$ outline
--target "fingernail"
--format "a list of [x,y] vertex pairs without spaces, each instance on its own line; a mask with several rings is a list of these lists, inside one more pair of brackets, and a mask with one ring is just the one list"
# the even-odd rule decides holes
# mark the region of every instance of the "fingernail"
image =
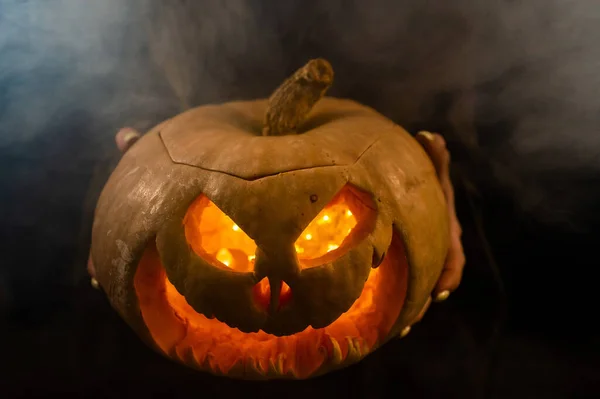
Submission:
[[441,291],[443,292],[438,293],[435,299],[436,302],[440,302],[445,300],[449,297],[450,293],[448,290]]
[[100,288],[99,282],[97,281],[98,280],[92,277],[90,282],[93,288],[98,289]]
[[132,140],[139,138],[140,136],[138,133],[132,130],[124,134],[123,139],[124,143],[128,143]]
[[406,326],[401,332],[400,334],[400,338],[402,338],[406,336],[411,331],[411,327],[410,326]]
[[421,131],[417,134],[424,137],[428,140],[430,141],[434,141],[435,138],[433,134],[427,131]]

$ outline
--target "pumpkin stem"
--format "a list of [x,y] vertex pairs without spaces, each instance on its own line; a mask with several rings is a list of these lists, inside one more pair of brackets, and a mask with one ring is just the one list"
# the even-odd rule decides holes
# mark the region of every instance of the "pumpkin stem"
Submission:
[[271,96],[269,100],[264,120],[263,136],[277,136],[297,133],[297,129],[307,116],[313,107],[323,96],[332,84],[334,74],[331,64],[323,58],[311,60],[280,85]]

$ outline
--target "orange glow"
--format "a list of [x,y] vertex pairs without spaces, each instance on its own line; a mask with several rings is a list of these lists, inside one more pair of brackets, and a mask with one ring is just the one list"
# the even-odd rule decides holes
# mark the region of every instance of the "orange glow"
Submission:
[[[253,294],[256,305],[257,303],[263,310],[268,310],[271,299],[271,287],[268,278],[265,277],[254,286],[253,290]],[[280,286],[279,301],[277,309],[278,310],[285,306],[291,300],[292,294],[289,285],[283,281],[279,284]]]
[[[255,333],[244,333],[214,318],[210,319],[196,312],[168,280],[154,243],[149,245],[138,266],[134,279],[134,283],[143,319],[155,343],[167,355],[192,367],[223,374],[236,373],[240,375],[305,378],[310,376],[322,367],[334,367],[344,361],[357,361],[375,348],[389,333],[402,308],[407,290],[408,268],[402,240],[395,233],[391,245],[383,262],[377,269],[372,269],[361,295],[354,303],[349,310],[327,327],[316,329],[309,327],[303,331],[292,335],[280,337],[268,334],[261,330]],[[267,282],[257,284],[263,294],[269,294]],[[281,285],[281,292],[291,292],[286,285]]]
[[184,218],[185,237],[196,254],[213,263],[230,268],[235,271],[244,272],[252,271],[255,257],[256,245],[252,239],[210,200],[204,196],[200,196],[190,206]]
[[372,199],[347,185],[329,203],[310,223],[295,242],[295,247],[298,258],[303,268],[320,264],[316,260],[331,252],[336,251],[347,244],[352,245],[354,232],[359,225],[363,225],[367,230],[373,216]]
[[299,259],[311,259],[318,258],[338,248],[349,235],[357,224],[357,221],[347,204],[343,203],[339,203],[327,207],[320,212],[317,216],[302,233],[295,243],[295,247]]

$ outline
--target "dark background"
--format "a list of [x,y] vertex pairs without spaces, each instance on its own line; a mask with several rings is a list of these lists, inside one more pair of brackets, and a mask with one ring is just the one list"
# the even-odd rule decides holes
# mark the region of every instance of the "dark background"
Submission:
[[[466,1],[249,1],[134,1],[0,0],[0,390],[2,397],[188,397],[414,397],[571,398],[600,397],[600,342],[597,324],[598,305],[597,282],[600,206],[600,5],[596,0]],[[410,130],[427,129],[443,133],[452,152],[459,216],[463,225],[467,264],[462,286],[446,303],[436,304],[406,339],[394,341],[352,368],[310,381],[287,383],[255,383],[231,381],[190,371],[159,357],[144,346],[109,306],[102,293],[91,288],[85,270],[93,210],[98,194],[119,157],[112,138],[122,125],[144,130],[188,107],[207,103],[267,96],[287,75],[316,55],[328,58],[337,76],[331,95],[352,98],[371,106]]]

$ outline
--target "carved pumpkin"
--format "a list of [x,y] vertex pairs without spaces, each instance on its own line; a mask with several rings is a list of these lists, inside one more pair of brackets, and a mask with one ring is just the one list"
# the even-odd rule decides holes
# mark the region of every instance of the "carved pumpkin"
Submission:
[[291,77],[268,99],[197,107],[158,125],[139,140],[124,156],[107,183],[98,202],[93,229],[92,254],[97,278],[115,309],[145,341],[161,353],[188,366],[218,374],[242,378],[306,378],[354,363],[411,325],[426,302],[442,270],[448,247],[448,218],[445,201],[432,164],[423,149],[406,131],[371,109],[348,100],[321,97],[332,82],[333,72],[325,60],[313,60]]

